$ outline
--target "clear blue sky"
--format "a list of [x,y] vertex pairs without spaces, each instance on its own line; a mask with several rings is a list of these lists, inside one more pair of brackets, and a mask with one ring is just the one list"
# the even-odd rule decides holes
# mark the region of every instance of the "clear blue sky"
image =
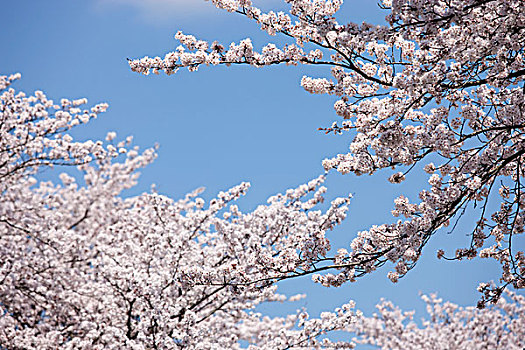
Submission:
[[[173,76],[141,76],[129,70],[126,58],[163,55],[177,46],[173,36],[177,30],[208,40],[218,40],[227,44],[250,36],[259,47],[268,40],[275,42],[282,39],[267,36],[247,19],[214,9],[210,3],[197,0],[57,0],[50,1],[1,0],[0,65],[2,75],[21,71],[23,80],[14,86],[29,93],[40,88],[54,99],[87,97],[90,103],[108,102],[111,108],[98,119],[78,129],[74,135],[80,139],[103,138],[107,131],[117,131],[119,137],[133,135],[136,144],[145,149],[159,142],[159,157],[153,165],[143,171],[139,186],[132,193],[147,191],[154,182],[160,192],[176,198],[197,187],[205,186],[207,198],[242,181],[251,181],[252,189],[239,205],[246,211],[265,201],[268,196],[305,182],[322,173],[321,160],[346,151],[349,141],[348,136],[325,135],[316,128],[329,125],[338,118],[332,108],[334,100],[326,96],[309,95],[298,84],[303,75],[323,76],[327,71],[305,67],[274,67],[270,68],[232,67],[204,68],[195,73],[182,71]],[[418,294],[436,292],[445,299],[464,305],[475,305],[479,296],[475,289],[479,282],[498,278],[499,268],[489,261],[456,263],[436,260],[436,249],[445,248],[449,254],[458,242],[469,243],[465,224],[453,236],[442,232],[425,248],[424,257],[410,274],[394,286],[386,277],[388,266],[368,277],[338,289],[328,289],[314,285],[306,278],[281,284],[281,291],[290,293],[305,292],[310,296],[304,301],[278,310],[273,306],[264,309],[273,314],[306,305],[313,314],[336,307],[353,298],[360,309],[370,314],[382,296],[407,309],[423,310]],[[346,223],[330,235],[336,247],[346,246],[359,230],[391,220],[390,212],[395,197],[405,191],[413,201],[417,199],[417,189],[426,185],[426,179],[416,174],[401,185],[390,185],[384,172],[371,177],[342,176],[334,173],[328,179],[329,197],[353,193],[354,197]],[[351,21],[381,23],[385,14],[378,9],[375,1],[347,0],[339,17],[340,22]],[[267,7],[282,6],[278,0],[266,0]]]

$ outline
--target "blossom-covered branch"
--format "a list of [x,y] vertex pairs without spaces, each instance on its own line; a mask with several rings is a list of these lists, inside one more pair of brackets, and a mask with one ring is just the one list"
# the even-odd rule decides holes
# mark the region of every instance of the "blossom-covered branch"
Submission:
[[[66,133],[81,121],[87,122],[107,106],[81,110],[86,100],[69,101],[64,99],[59,106],[39,91],[30,97],[9,87],[20,75],[8,77],[1,77],[0,114],[0,190],[0,349],[83,349],[128,348],[132,349],[239,348],[242,340],[254,348],[281,349],[299,347],[353,347],[353,342],[333,342],[320,336],[335,330],[344,331],[357,318],[352,302],[318,318],[310,318],[305,310],[280,318],[270,318],[255,312],[254,308],[264,302],[283,302],[289,298],[277,293],[275,281],[311,268],[325,256],[330,247],[326,234],[346,216],[348,198],[336,199],[325,212],[315,209],[323,200],[323,176],[271,199],[250,213],[242,213],[234,203],[250,187],[246,182],[220,194],[208,203],[198,197],[201,190],[195,191],[177,202],[154,192],[124,199],[120,192],[135,185],[138,169],[150,163],[156,157],[153,148],[140,153],[126,141],[115,142],[116,134],[109,132],[105,141],[76,142]],[[78,170],[59,174],[60,184],[36,180],[36,172],[55,165],[77,166]]]
[[217,7],[246,16],[271,35],[281,34],[294,41],[281,48],[269,43],[258,53],[248,39],[226,47],[215,42],[211,44],[180,32],[175,37],[182,45],[162,58],[145,58],[129,61],[131,69],[144,74],[163,71],[169,74],[184,66],[194,71],[203,65],[232,64],[248,64],[257,67],[276,64],[330,65],[332,77],[303,77],[301,84],[307,92],[334,95],[337,99],[333,107],[342,120],[322,129],[327,133],[346,133],[351,140],[348,152],[323,160],[326,171],[333,169],[343,174],[372,174],[381,169],[395,168],[389,179],[392,183],[403,182],[412,169],[424,169],[429,175],[429,188],[421,189],[419,202],[413,203],[404,195],[396,199],[393,216],[405,218],[392,224],[383,224],[359,233],[351,243],[349,251],[342,250],[333,258],[335,274],[316,275],[314,279],[326,285],[336,285],[375,270],[389,261],[395,263],[395,270],[388,274],[394,283],[416,265],[425,245],[442,226],[454,225],[468,206],[482,208],[470,234],[471,243],[451,253],[438,250],[438,258],[455,259],[492,258],[503,266],[499,287],[484,289],[483,301],[495,301],[507,284],[519,289],[525,288],[525,254],[514,237],[523,234],[525,222],[523,183],[525,107],[525,2],[504,0],[433,1],[383,0],[388,25],[340,23],[334,18],[342,4],[342,0],[284,0],[290,6],[287,12],[263,12],[248,0],[213,0]]

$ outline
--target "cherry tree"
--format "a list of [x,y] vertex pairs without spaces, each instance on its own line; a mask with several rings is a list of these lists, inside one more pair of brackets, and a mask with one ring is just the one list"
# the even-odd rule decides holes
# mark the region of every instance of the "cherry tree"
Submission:
[[[287,12],[263,12],[249,0],[211,0],[216,7],[248,17],[270,35],[281,35],[291,41],[282,47],[269,43],[257,52],[249,38],[226,47],[216,42],[210,43],[179,32],[174,36],[180,43],[176,50],[160,57],[129,60],[131,70],[144,74],[164,72],[169,75],[184,67],[194,71],[203,66],[244,64],[259,67],[281,64],[331,67],[331,77],[303,77],[300,84],[309,93],[335,95],[334,109],[342,119],[323,129],[326,133],[346,134],[351,139],[348,152],[323,160],[325,170],[363,175],[391,169],[390,183],[401,183],[412,172],[427,171],[429,187],[421,189],[417,203],[404,196],[396,198],[392,214],[403,219],[373,227],[358,234],[348,250],[341,248],[334,256],[321,258],[331,262],[328,273],[313,275],[314,280],[327,286],[337,286],[367,274],[390,261],[396,267],[387,275],[395,283],[417,264],[426,243],[443,227],[456,224],[470,205],[481,209],[470,233],[470,244],[460,247],[454,252],[437,251],[437,257],[452,260],[481,258],[497,260],[502,267],[499,285],[481,284],[478,289],[482,292],[481,308],[489,301],[496,301],[506,286],[525,289],[525,254],[515,238],[523,234],[525,222],[523,186],[525,85],[525,2],[504,0],[430,0],[383,0],[381,5],[386,12],[387,25],[340,23],[334,18],[343,0],[283,0],[289,7]],[[316,264],[311,264],[309,273],[316,272]]]
[[428,319],[423,320],[421,324],[414,322],[414,312],[404,312],[387,301],[382,301],[377,307],[379,313],[367,318],[362,318],[353,324],[352,330],[356,333],[355,343],[373,345],[382,349],[415,349],[441,350],[454,349],[510,349],[517,350],[522,349],[525,344],[523,336],[525,321],[523,309],[525,297],[508,292],[509,301],[502,297],[496,305],[482,309],[471,307],[464,308],[449,302],[444,302],[435,295],[421,296],[427,305]]
[[[514,243],[523,230],[522,151],[524,3],[500,0],[440,1],[384,1],[384,8],[390,11],[388,26],[338,24],[334,17],[342,1],[288,0],[289,13],[261,12],[248,0],[211,0],[216,6],[252,19],[271,35],[281,34],[296,41],[282,48],[269,44],[257,53],[248,39],[227,49],[218,43],[209,44],[179,32],[176,36],[182,45],[164,58],[130,60],[131,69],[143,73],[164,71],[170,75],[183,66],[195,71],[202,65],[249,64],[257,67],[281,63],[332,66],[332,79],[304,77],[301,84],[309,92],[336,95],[335,110],[344,119],[323,130],[329,133],[347,133],[351,139],[349,152],[323,161],[324,168],[344,173],[371,174],[381,169],[395,168],[390,182],[402,182],[412,169],[424,168],[430,175],[430,188],[420,192],[421,203],[411,204],[406,197],[397,198],[393,215],[406,217],[396,223],[377,226],[358,234],[347,249],[330,246],[329,232],[346,218],[349,195],[323,204],[325,175],[273,197],[252,211],[244,214],[234,202],[249,189],[245,182],[205,202],[200,196],[201,188],[176,201],[152,191],[134,197],[121,194],[136,184],[139,170],[157,157],[154,148],[140,151],[129,138],[118,142],[116,132],[109,132],[104,140],[75,141],[70,130],[106,111],[106,103],[88,108],[86,99],[52,101],[40,90],[29,96],[11,86],[21,75],[0,76],[0,349],[180,349],[254,349],[351,348],[364,343],[385,349],[434,349],[467,348],[522,349],[525,345],[525,299],[503,287],[524,288],[524,256]],[[277,282],[309,275],[325,286],[338,286],[369,273],[389,261],[396,264],[390,278],[395,282],[414,266],[428,240],[472,202],[484,209],[472,233],[472,245],[458,250],[450,259],[483,257],[499,260],[503,270],[501,285],[480,284],[483,309],[462,307],[425,295],[429,317],[420,323],[385,300],[378,307],[378,314],[365,318],[352,302],[314,318],[304,309],[281,317],[269,317],[256,310],[261,303],[294,302],[304,295],[286,296],[277,292]],[[43,181],[40,172],[47,170],[57,175],[57,181]]]
[[[203,190],[197,190],[177,202],[154,192],[127,198],[120,193],[136,184],[138,169],[148,164],[155,158],[154,148],[140,152],[130,145],[131,138],[116,143],[116,133],[109,131],[105,141],[75,141],[69,134],[70,129],[97,116],[107,108],[106,103],[85,109],[86,99],[52,101],[40,90],[29,96],[9,86],[21,75],[0,76],[0,349],[92,349],[113,348],[117,349],[238,348],[242,340],[254,347],[279,348],[308,347],[353,347],[352,342],[334,342],[318,336],[333,330],[346,330],[358,315],[351,301],[332,312],[323,313],[320,318],[310,318],[304,310],[284,317],[270,318],[253,310],[260,303],[301,299],[301,295],[289,297],[277,293],[275,282],[293,275],[331,248],[325,234],[345,218],[349,197],[335,199],[324,212],[315,208],[323,201],[323,176],[273,197],[250,213],[242,213],[233,202],[245,193],[250,184],[244,183],[218,195],[208,203],[198,196]],[[60,170],[72,165],[78,170],[60,173],[59,184],[39,180],[39,172],[54,167]]]
[[[381,315],[364,318],[351,301],[332,312],[322,312],[319,318],[311,318],[304,309],[283,317],[268,317],[254,310],[260,303],[294,301],[305,295],[285,296],[277,293],[276,282],[307,274],[313,263],[329,253],[330,245],[326,233],[345,219],[349,197],[335,199],[324,212],[315,208],[323,201],[323,176],[273,197],[250,213],[242,213],[234,203],[250,186],[244,183],[218,195],[207,203],[200,197],[201,188],[176,201],[153,192],[126,198],[120,193],[136,184],[139,169],[155,159],[154,148],[141,152],[130,145],[131,138],[116,143],[116,133],[109,131],[105,141],[75,141],[69,134],[71,128],[95,118],[108,107],[105,103],[86,109],[86,99],[52,101],[40,90],[29,96],[10,87],[21,75],[0,76],[0,194],[0,349],[7,349],[177,349],[182,348],[213,349],[248,348],[252,349],[353,348],[359,343],[402,349],[413,347],[424,349],[450,348],[451,343],[463,348],[474,344],[509,349],[524,346],[525,300],[509,292],[509,298],[483,310],[463,309],[435,298],[429,299],[431,317],[422,330],[409,321],[411,314],[401,312],[386,302],[379,306]],[[59,183],[39,180],[39,172],[52,168],[69,171],[58,174]],[[325,335],[333,331],[347,332],[344,340],[331,340]],[[454,339],[449,336],[458,329],[463,329]]]
[[[448,349],[452,347],[517,349],[525,346],[525,299],[512,293],[485,309],[461,308],[433,297],[426,298],[431,316],[421,329],[411,321],[412,314],[402,312],[386,302],[379,305],[380,316],[363,317],[352,301],[331,312],[322,312],[319,318],[311,318],[306,310],[272,318],[255,311],[260,303],[294,301],[305,295],[285,296],[277,293],[276,282],[307,274],[312,265],[331,250],[326,234],[345,218],[349,197],[335,199],[324,212],[315,208],[323,201],[323,176],[273,197],[250,213],[242,213],[234,203],[250,186],[244,183],[218,195],[207,203],[200,197],[201,188],[176,201],[153,192],[126,198],[120,193],[136,184],[139,169],[155,159],[154,148],[140,152],[130,145],[131,137],[117,143],[115,132],[109,132],[105,141],[75,141],[69,134],[71,129],[96,117],[108,107],[105,103],[86,109],[86,99],[52,101],[40,90],[29,96],[10,87],[21,75],[0,76],[0,194],[0,349],[7,349],[177,349],[181,348],[214,349],[248,348],[252,349],[353,348],[358,344],[370,344],[387,348]],[[68,171],[58,174],[58,183],[40,180],[39,172],[53,168]],[[347,332],[343,340],[331,340],[325,335],[333,331]]]

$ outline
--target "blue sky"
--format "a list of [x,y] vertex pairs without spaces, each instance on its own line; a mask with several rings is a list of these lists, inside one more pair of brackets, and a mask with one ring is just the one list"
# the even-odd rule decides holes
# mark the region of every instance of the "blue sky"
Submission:
[[[232,67],[203,68],[193,74],[183,70],[173,76],[141,76],[129,70],[125,58],[162,55],[178,46],[172,36],[179,30],[206,40],[218,40],[227,44],[250,36],[258,47],[268,41],[281,42],[282,38],[268,37],[247,19],[215,9],[207,2],[196,0],[93,0],[13,1],[1,0],[0,7],[2,18],[0,36],[0,65],[2,74],[22,73],[22,80],[14,86],[29,93],[40,88],[54,99],[87,97],[90,103],[109,102],[110,109],[98,119],[76,130],[74,135],[80,139],[103,138],[108,131],[117,131],[119,137],[134,135],[134,143],[144,148],[159,144],[159,159],[142,173],[140,185],[129,194],[147,191],[154,182],[159,192],[177,198],[198,187],[205,186],[207,198],[242,181],[251,181],[252,189],[240,203],[245,212],[264,202],[268,196],[306,182],[322,173],[321,160],[346,151],[349,143],[348,136],[325,135],[316,128],[329,125],[338,118],[332,108],[334,100],[326,96],[310,95],[301,88],[299,82],[302,75],[323,76],[327,73],[318,67],[274,67],[270,68]],[[499,268],[489,261],[456,263],[436,260],[436,249],[443,248],[451,254],[459,243],[468,244],[467,225],[460,225],[453,236],[441,231],[425,249],[423,258],[409,275],[394,286],[386,277],[388,266],[370,276],[338,289],[328,289],[314,285],[307,279],[287,281],[280,286],[283,292],[308,294],[306,301],[282,308],[264,307],[265,311],[274,314],[306,305],[313,314],[336,307],[350,299],[357,301],[357,307],[370,314],[382,296],[407,309],[424,310],[418,293],[438,292],[445,299],[464,305],[475,305],[479,297],[475,289],[479,282],[498,278]],[[401,185],[388,184],[385,171],[371,177],[330,174],[327,183],[330,197],[354,194],[348,218],[342,227],[330,234],[335,247],[347,246],[359,230],[391,220],[390,212],[395,197],[406,192],[412,200],[417,200],[417,189],[426,186],[426,179],[417,172]],[[375,1],[347,0],[338,18],[342,22],[351,21],[381,23],[385,14],[378,9]],[[281,1],[265,0],[264,7],[281,7]]]

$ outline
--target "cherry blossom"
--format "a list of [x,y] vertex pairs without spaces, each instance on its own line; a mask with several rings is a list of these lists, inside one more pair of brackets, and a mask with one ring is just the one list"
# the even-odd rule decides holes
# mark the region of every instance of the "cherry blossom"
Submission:
[[[268,318],[254,310],[261,303],[284,302],[289,298],[277,292],[276,281],[298,276],[314,266],[331,249],[326,233],[345,218],[349,197],[335,199],[324,212],[316,208],[323,200],[323,176],[273,197],[250,213],[243,212],[233,203],[249,189],[249,183],[243,183],[217,196],[207,203],[200,197],[201,188],[176,201],[154,192],[126,198],[121,193],[135,184],[138,176],[137,170],[153,161],[156,155],[153,148],[141,152],[130,144],[131,138],[116,143],[116,132],[109,132],[105,141],[76,142],[68,133],[71,128],[96,116],[108,107],[104,103],[85,110],[86,99],[71,101],[62,99],[58,105],[39,90],[29,97],[9,86],[21,76],[1,77],[0,152],[0,343],[1,349],[106,349],[240,348],[242,340],[252,348],[353,347],[353,342],[334,342],[320,336],[332,331],[343,331],[358,318],[353,301],[313,319],[305,310],[283,317]],[[76,170],[59,173],[59,183],[38,180],[38,172],[49,167],[60,169],[76,166]],[[292,302],[302,296],[290,296]]]
[[377,306],[378,312],[371,317],[363,317],[357,322],[352,324],[352,328],[356,335],[354,341],[358,344],[366,344],[375,346],[382,349],[425,350],[468,349],[522,349],[525,345],[524,323],[525,317],[524,313],[525,299],[521,296],[508,292],[508,298],[501,297],[496,304],[481,310],[474,307],[462,307],[449,302],[445,302],[436,295],[422,296],[423,301],[427,304],[427,312],[429,317],[420,322],[416,321],[414,312],[404,312],[390,302],[384,300]]
[[213,0],[214,6],[248,17],[270,35],[281,35],[291,41],[282,48],[270,43],[257,50],[249,38],[227,46],[214,42],[210,44],[180,32],[174,37],[182,44],[164,57],[144,58],[128,61],[132,70],[143,74],[164,72],[171,74],[184,67],[193,72],[202,66],[245,64],[257,67],[277,64],[331,66],[331,76],[303,77],[300,84],[309,93],[334,95],[334,109],[341,119],[321,131],[349,135],[349,151],[323,160],[324,169],[344,174],[371,175],[382,169],[393,169],[389,181],[395,184],[409,178],[410,173],[423,169],[429,174],[428,187],[420,190],[418,202],[411,202],[403,195],[395,201],[392,213],[399,218],[397,222],[378,225],[359,233],[349,244],[350,249],[343,254],[332,255],[331,273],[313,275],[314,280],[325,285],[337,286],[369,273],[390,261],[395,267],[388,275],[394,283],[416,265],[424,247],[445,226],[454,227],[467,208],[473,206],[481,209],[470,235],[471,243],[452,252],[438,251],[438,258],[456,260],[480,258],[498,260],[502,269],[498,285],[483,292],[483,302],[496,301],[506,285],[525,289],[525,258],[516,238],[524,233],[525,220],[523,188],[525,84],[525,2],[504,0],[442,1],[384,0],[381,5],[385,11],[387,25],[341,23],[335,18],[342,4],[342,0],[283,0],[289,6],[286,12],[263,12],[250,1],[232,0]]
[[[334,265],[321,265],[331,248],[326,233],[345,218],[349,197],[335,199],[324,212],[315,208],[323,202],[323,176],[273,197],[250,213],[242,213],[234,202],[250,188],[246,182],[219,194],[207,203],[200,196],[201,188],[176,201],[152,191],[126,199],[120,193],[136,183],[139,169],[155,159],[154,148],[140,152],[130,145],[131,138],[116,143],[117,133],[110,131],[104,141],[77,142],[66,133],[82,119],[89,120],[108,106],[98,105],[90,109],[80,109],[87,103],[85,99],[55,103],[39,91],[30,97],[9,87],[20,75],[2,76],[0,127],[2,147],[0,222],[0,348],[5,349],[236,349],[241,348],[256,349],[353,348],[358,344],[369,344],[385,348],[414,349],[484,348],[513,349],[523,348],[525,302],[522,297],[513,294],[482,310],[443,303],[435,297],[425,298],[431,316],[420,329],[411,319],[411,312],[403,313],[388,302],[378,305],[380,316],[364,317],[351,301],[334,310],[312,318],[305,309],[282,317],[269,317],[256,311],[257,304],[299,301],[305,295],[285,296],[277,292],[276,281],[338,267],[349,253],[344,249],[338,249]],[[59,183],[38,180],[38,171],[54,166],[69,171],[58,174]],[[346,335],[343,340],[332,340],[326,335],[333,331]],[[325,277],[333,285],[345,281],[338,276]],[[480,291],[490,291],[489,285],[480,285]]]
[[[247,17],[270,35],[282,35],[291,41],[285,45],[268,44],[257,50],[249,38],[229,45],[209,43],[178,31],[175,37],[181,45],[163,57],[129,60],[132,71],[174,74],[180,67],[194,71],[203,66],[246,64],[257,67],[279,64],[331,66],[331,76],[304,77],[300,84],[309,93],[334,95],[334,109],[341,119],[322,131],[349,135],[349,151],[323,160],[325,170],[369,176],[383,169],[392,185],[406,181],[417,171],[428,173],[428,186],[420,190],[418,203],[403,195],[395,199],[392,212],[397,221],[373,226],[359,233],[344,247],[331,247],[330,232],[346,218],[350,199],[348,194],[324,204],[324,175],[274,196],[250,212],[243,212],[235,202],[250,189],[244,182],[205,201],[200,188],[177,201],[152,191],[131,197],[122,194],[138,182],[138,170],[156,159],[155,149],[138,150],[130,137],[123,140],[111,130],[104,140],[76,141],[70,134],[71,128],[90,121],[107,109],[106,103],[87,108],[87,99],[52,101],[41,90],[29,95],[12,88],[21,75],[0,76],[0,349],[239,349],[353,348],[362,343],[385,349],[522,349],[525,345],[525,300],[505,287],[525,288],[525,255],[516,238],[524,232],[523,166],[525,150],[523,146],[525,2],[502,0],[383,0],[388,25],[341,24],[335,19],[342,0],[285,0],[288,12],[261,11],[249,0],[210,0],[216,7]],[[377,315],[364,316],[352,301],[312,318],[305,309],[279,317],[264,315],[256,308],[263,303],[287,303],[302,299],[302,295],[286,296],[277,292],[278,281],[308,276],[325,286],[342,286],[391,263],[389,277],[394,283],[407,274],[418,261],[427,242],[445,226],[453,228],[469,204],[482,209],[470,235],[472,243],[453,252],[437,251],[439,259],[495,259],[503,268],[498,284],[482,283],[477,287],[482,296],[477,308],[444,302],[435,295],[423,296],[429,316],[421,322],[414,319],[414,312],[404,312],[387,301],[380,302]],[[57,181],[43,181],[40,171],[53,168]]]

